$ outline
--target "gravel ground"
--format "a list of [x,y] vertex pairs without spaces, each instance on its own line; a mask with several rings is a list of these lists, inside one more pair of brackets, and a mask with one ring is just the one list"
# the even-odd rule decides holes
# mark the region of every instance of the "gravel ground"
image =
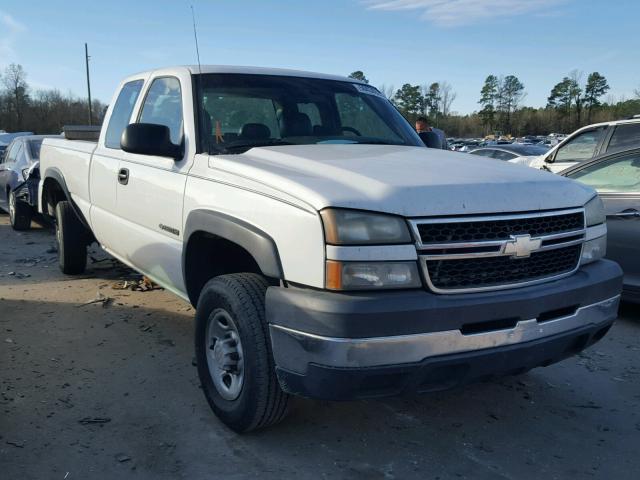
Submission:
[[[241,437],[226,429],[211,413],[201,392],[193,362],[192,329],[193,308],[164,290],[141,292],[112,289],[118,281],[137,277],[95,248],[86,275],[65,278],[57,268],[53,233],[40,227],[25,233],[13,233],[4,214],[0,218],[0,476],[4,479],[155,479],[318,478],[347,479],[463,478],[484,479],[575,478],[636,479],[640,468],[640,313],[625,306],[617,323],[604,340],[577,357],[525,375],[426,396],[342,403],[295,400],[292,413],[281,426]],[[110,300],[86,303],[103,297]]]

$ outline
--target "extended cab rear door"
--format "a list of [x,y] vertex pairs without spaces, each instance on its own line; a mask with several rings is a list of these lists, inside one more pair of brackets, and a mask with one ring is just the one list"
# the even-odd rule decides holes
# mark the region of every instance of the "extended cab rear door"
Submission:
[[183,233],[181,229],[185,184],[195,150],[193,100],[190,74],[183,72],[155,72],[146,82],[141,100],[138,104],[135,122],[165,125],[169,128],[172,143],[182,145],[183,157],[176,159],[157,156],[122,152],[117,181],[117,209],[122,230],[116,251],[129,263],[166,287],[178,293],[184,292],[181,263]]

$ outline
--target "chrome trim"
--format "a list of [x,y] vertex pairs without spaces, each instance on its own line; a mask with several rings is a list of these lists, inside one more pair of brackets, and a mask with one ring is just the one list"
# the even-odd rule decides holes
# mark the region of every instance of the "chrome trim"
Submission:
[[[505,252],[507,245],[512,240],[503,240],[499,242],[491,242],[491,246],[486,244],[490,242],[479,243],[467,248],[493,246],[499,246],[499,250],[484,252],[449,253],[445,254],[426,254],[420,255],[420,259],[435,260],[447,260],[462,259],[479,258],[503,256],[514,256]],[[569,234],[562,234],[531,238],[532,241],[537,240],[541,242],[541,246],[530,253],[545,251],[580,244],[585,241],[585,230],[579,231],[574,231]],[[580,235],[580,238],[564,242],[556,243],[552,245],[542,245],[546,241],[569,237],[576,237]],[[445,247],[440,247],[440,249],[454,250],[459,247],[455,244],[449,244]],[[431,249],[426,249],[421,252],[427,252]]]
[[578,308],[574,314],[539,323],[536,319],[523,320],[518,322],[514,328],[468,335],[463,335],[459,329],[430,333],[385,337],[362,338],[358,339],[326,337],[299,331],[277,325],[270,325],[272,339],[276,335],[284,334],[284,338],[279,338],[278,346],[285,344],[282,350],[274,348],[275,363],[280,367],[304,374],[308,364],[313,363],[335,367],[368,367],[419,362],[427,358],[442,355],[479,350],[527,342],[569,331],[583,326],[603,324],[616,318],[620,295],[609,299]]
[[[453,223],[483,221],[494,221],[558,216],[579,213],[583,214],[584,223],[581,229],[528,238],[532,242],[540,246],[534,250],[530,250],[530,254],[583,244],[589,236],[591,227],[586,228],[586,216],[584,208],[576,208],[561,210],[507,215],[434,218],[410,219],[409,222],[416,241],[420,264],[428,287],[433,292],[443,294],[453,294],[501,290],[528,286],[556,280],[566,277],[576,272],[580,266],[580,260],[572,271],[528,281],[489,286],[454,289],[444,289],[436,287],[431,280],[426,262],[436,260],[455,260],[509,256],[513,258],[522,258],[514,255],[508,248],[516,239],[518,235],[511,235],[511,239],[467,242],[433,243],[426,244],[422,243],[418,226],[425,223],[432,224]],[[467,252],[455,253],[455,249],[468,249],[480,247],[500,247],[495,250],[482,252]],[[566,238],[579,237],[550,245],[544,245],[544,242]],[[448,250],[446,254],[431,253],[430,250]]]

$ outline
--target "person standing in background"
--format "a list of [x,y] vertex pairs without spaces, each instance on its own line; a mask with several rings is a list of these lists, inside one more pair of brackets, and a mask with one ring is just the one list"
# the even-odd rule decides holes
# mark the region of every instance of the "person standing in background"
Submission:
[[418,135],[422,137],[420,134],[431,132],[435,133],[438,137],[440,141],[440,146],[439,148],[443,149],[448,150],[446,136],[443,130],[436,128],[430,126],[427,117],[421,116],[417,118],[415,124],[415,128]]

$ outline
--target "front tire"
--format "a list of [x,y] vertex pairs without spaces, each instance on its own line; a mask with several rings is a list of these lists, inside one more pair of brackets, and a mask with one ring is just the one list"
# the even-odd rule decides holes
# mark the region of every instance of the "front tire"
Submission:
[[12,228],[19,231],[30,229],[32,217],[32,210],[30,205],[17,199],[16,196],[15,191],[11,191],[9,195],[9,217]]
[[86,267],[87,251],[87,237],[85,229],[68,201],[59,201],[56,206],[56,236],[58,251],[58,257],[60,270],[64,273],[70,275],[83,273]]
[[250,273],[243,273],[220,276],[211,280],[203,287],[197,306],[195,344],[198,373],[206,399],[217,417],[230,428],[239,433],[251,431],[278,423],[285,417],[288,410],[289,396],[281,390],[277,379],[265,315],[265,295],[268,284],[262,276]]

